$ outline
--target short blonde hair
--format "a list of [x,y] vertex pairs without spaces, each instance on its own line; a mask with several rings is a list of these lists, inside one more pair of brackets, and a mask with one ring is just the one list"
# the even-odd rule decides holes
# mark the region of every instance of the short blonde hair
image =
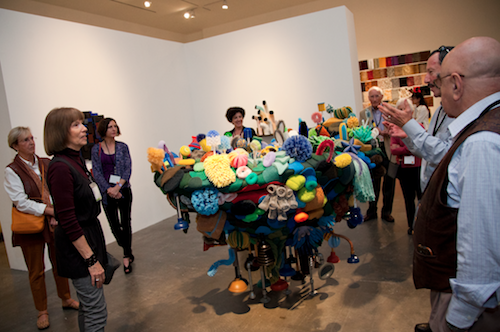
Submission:
[[8,136],[8,141],[9,147],[15,150],[13,146],[14,144],[18,144],[19,137],[24,134],[28,133],[32,133],[29,127],[25,127],[19,126],[18,127],[12,128],[9,133]]
[[82,112],[74,108],[55,108],[49,112],[45,120],[44,131],[44,145],[46,153],[50,156],[62,151],[67,148],[69,131],[71,124],[75,121],[80,120],[84,121],[84,116]]

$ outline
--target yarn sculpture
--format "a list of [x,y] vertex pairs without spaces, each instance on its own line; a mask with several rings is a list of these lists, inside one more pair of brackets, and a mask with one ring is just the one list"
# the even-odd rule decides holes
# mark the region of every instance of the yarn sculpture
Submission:
[[[369,125],[360,126],[349,107],[333,109],[329,104],[325,111],[335,116],[321,123],[321,113],[314,114],[313,118],[318,125],[311,129],[301,120],[300,136],[297,130],[285,130],[284,124],[278,123],[276,129],[283,141],[266,143],[259,138],[243,137],[229,138],[212,131],[192,137],[191,143],[180,150],[179,165],[175,166],[174,155],[162,149],[148,148],[148,159],[151,163],[155,183],[167,196],[169,203],[178,208],[184,219],[189,220],[189,212],[197,212],[196,229],[203,234],[203,251],[215,246],[230,245],[229,258],[219,260],[210,267],[207,275],[214,276],[221,265],[234,265],[239,280],[239,265],[235,251],[248,251],[249,271],[259,268],[273,286],[285,283],[284,277],[293,275],[293,268],[283,269],[288,259],[297,259],[297,273],[303,277],[312,274],[308,259],[317,255],[319,247],[325,240],[336,246],[340,240],[332,231],[337,222],[345,221],[351,229],[361,224],[363,220],[360,209],[356,205],[356,201],[365,202],[375,199],[371,177],[381,166],[376,162],[381,152],[373,143],[372,139],[377,131]],[[273,119],[274,115],[267,108],[267,104],[263,103],[264,107],[256,106],[260,115]],[[357,262],[351,256],[347,261],[352,264]],[[188,158],[194,160],[189,164],[182,164]],[[337,138],[332,137],[339,134],[339,127],[344,132]],[[272,120],[268,126],[276,126]],[[260,284],[265,288],[265,281]]]
[[218,191],[213,188],[204,188],[206,189],[194,191],[191,197],[191,202],[195,210],[199,213],[203,215],[211,215],[217,212],[219,208],[218,203]]
[[227,155],[213,155],[205,159],[204,163],[205,173],[208,179],[213,183],[215,187],[220,188],[227,186],[232,183],[236,180],[236,174],[231,170],[229,159]]
[[303,162],[310,158],[312,154],[312,146],[306,137],[300,135],[296,135],[288,138],[283,144],[283,148],[286,152],[286,154],[292,158],[295,158],[298,162]]

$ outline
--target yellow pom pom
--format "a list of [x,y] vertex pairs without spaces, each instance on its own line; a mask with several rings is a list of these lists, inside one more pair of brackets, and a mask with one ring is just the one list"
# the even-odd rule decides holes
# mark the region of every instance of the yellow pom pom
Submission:
[[228,186],[236,180],[236,175],[231,169],[228,155],[213,155],[205,159],[203,163],[207,177],[214,185],[215,187],[220,188]]
[[334,158],[334,162],[337,167],[342,168],[346,167],[351,164],[352,160],[352,158],[349,154],[345,153],[339,155]]
[[347,119],[347,124],[348,128],[355,128],[359,126],[359,120],[355,117],[354,116]]

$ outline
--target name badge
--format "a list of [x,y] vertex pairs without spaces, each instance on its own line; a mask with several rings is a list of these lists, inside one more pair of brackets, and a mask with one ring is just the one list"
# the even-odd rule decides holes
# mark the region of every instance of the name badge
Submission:
[[95,198],[96,202],[98,202],[103,199],[102,198],[100,191],[96,183],[94,182],[93,182],[89,184],[89,185],[92,191]]
[[109,179],[109,183],[114,185],[121,180],[121,177],[117,175],[111,175]]
[[414,165],[415,163],[415,156],[404,156],[404,164],[407,165]]

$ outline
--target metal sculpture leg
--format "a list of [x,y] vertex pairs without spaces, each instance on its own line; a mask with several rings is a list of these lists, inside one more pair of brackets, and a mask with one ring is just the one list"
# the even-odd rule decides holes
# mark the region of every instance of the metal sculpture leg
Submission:
[[255,300],[256,296],[253,290],[252,273],[251,266],[253,261],[249,260],[247,262],[248,279],[249,283],[250,293],[249,298],[253,300],[254,298]]
[[311,291],[308,295],[312,297],[315,296],[318,294],[316,290],[314,288],[313,274],[315,263],[315,256],[308,256],[309,265],[310,269],[310,281]]
[[263,297],[261,298],[261,302],[264,303],[268,303],[270,302],[270,298],[267,296],[266,283],[266,278],[264,268],[266,267],[262,266],[261,269],[261,275],[262,291]]

